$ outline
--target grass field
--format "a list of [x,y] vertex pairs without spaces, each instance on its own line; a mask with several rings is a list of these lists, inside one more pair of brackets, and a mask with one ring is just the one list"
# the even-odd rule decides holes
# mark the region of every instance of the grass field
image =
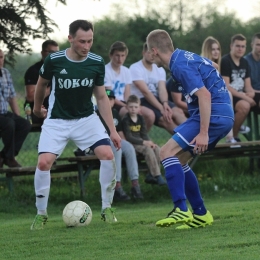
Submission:
[[[169,198],[160,197],[154,202],[147,200],[143,202],[115,203],[118,221],[119,222],[111,225],[100,221],[100,202],[93,202],[85,201],[91,206],[93,213],[93,219],[89,226],[76,228],[66,228],[61,216],[63,208],[66,203],[51,202],[49,208],[49,220],[44,230],[33,231],[29,229],[34,217],[35,211],[32,199],[25,199],[20,201],[15,198],[10,197],[1,202],[0,225],[0,239],[1,243],[0,260],[25,259],[41,260],[46,259],[60,259],[64,260],[71,259],[182,259],[198,260],[209,259],[246,260],[259,259],[260,251],[260,238],[259,234],[260,218],[260,204],[259,195],[249,194],[243,196],[236,194],[222,195],[216,194],[205,198],[205,202],[214,217],[214,224],[205,228],[188,230],[175,230],[174,226],[166,228],[159,228],[155,226],[155,222],[164,217],[173,208]],[[2,205],[6,205],[5,210]]]
[[[194,230],[175,230],[174,226],[167,228],[157,228],[154,223],[165,216],[173,208],[167,187],[160,187],[143,184],[145,175],[140,174],[140,181],[145,198],[143,202],[114,203],[118,223],[111,225],[105,223],[100,220],[100,190],[98,180],[98,172],[92,172],[86,183],[87,198],[85,202],[89,204],[93,212],[93,219],[89,226],[78,228],[66,228],[61,216],[64,207],[68,202],[79,198],[79,189],[76,177],[53,178],[48,210],[49,220],[44,230],[38,231],[31,231],[30,226],[34,218],[36,210],[34,205],[35,199],[33,184],[33,176],[15,177],[15,194],[9,194],[5,183],[0,182],[0,260],[26,259],[39,260],[56,260],[100,259],[104,260],[116,259],[125,260],[138,259],[215,260],[251,260],[260,259],[260,238],[259,234],[260,218],[260,206],[259,191],[260,181],[259,170],[256,166],[254,173],[249,174],[249,169],[248,158],[206,162],[199,160],[194,169],[197,175],[206,205],[213,215],[215,220],[212,226]],[[24,165],[35,165],[37,160],[37,152],[36,147],[39,133],[34,133],[29,135],[17,160]],[[152,129],[151,136],[155,141],[158,134],[164,139],[169,137],[157,129]],[[63,156],[73,156],[74,145],[70,143],[64,152]],[[123,184],[127,192],[130,188],[130,183]]]

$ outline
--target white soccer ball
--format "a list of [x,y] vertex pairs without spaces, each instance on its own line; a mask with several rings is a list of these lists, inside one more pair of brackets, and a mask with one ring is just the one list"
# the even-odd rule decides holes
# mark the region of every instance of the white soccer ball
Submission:
[[92,212],[90,207],[89,206],[89,205],[82,201],[78,200],[70,202],[66,205],[63,211],[62,217],[64,222],[69,227],[85,226],[89,224],[91,224],[90,223],[92,219]]

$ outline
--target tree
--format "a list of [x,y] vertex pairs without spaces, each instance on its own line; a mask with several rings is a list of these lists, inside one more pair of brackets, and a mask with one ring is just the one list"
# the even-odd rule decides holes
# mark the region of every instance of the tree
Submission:
[[[46,0],[0,0],[0,46],[6,47],[9,52],[9,60],[14,63],[14,55],[16,52],[21,53],[30,53],[31,51],[29,40],[30,38],[34,39],[39,38],[48,38],[48,34],[52,33],[54,27],[57,27],[56,23],[47,15],[48,12],[45,8]],[[66,0],[55,0],[65,5],[66,5]],[[28,23],[33,17],[34,19],[33,26]]]

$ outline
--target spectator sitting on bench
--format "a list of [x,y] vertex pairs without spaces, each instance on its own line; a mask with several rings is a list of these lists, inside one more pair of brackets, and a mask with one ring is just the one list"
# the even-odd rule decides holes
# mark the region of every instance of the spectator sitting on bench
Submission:
[[233,105],[235,113],[235,119],[233,129],[233,134],[236,141],[241,141],[238,137],[239,132],[242,133],[246,133],[250,131],[249,127],[243,125],[243,121],[244,122],[251,108],[252,107],[256,106],[255,92],[251,85],[250,72],[250,68],[247,60],[243,57],[245,53],[246,47],[246,38],[241,34],[237,34],[231,37],[230,53],[222,57],[221,62],[221,74],[225,82],[228,89],[231,93],[233,97]]
[[161,175],[159,154],[160,148],[154,143],[150,140],[147,134],[145,123],[143,117],[139,114],[140,108],[140,99],[134,95],[130,95],[127,101],[127,107],[128,112],[123,119],[122,122],[124,134],[127,140],[132,143],[137,153],[144,155],[146,163],[148,167],[150,172],[147,176],[145,180],[146,184],[147,183],[162,185],[166,185],[166,182]]
[[[218,40],[211,36],[208,36],[203,42],[200,56],[207,58],[214,62],[218,65],[218,71],[220,71],[221,65],[221,48],[220,44]],[[227,133],[226,139],[226,143],[234,144],[231,146],[234,147],[240,147],[236,145],[234,146],[235,142],[236,144],[237,142],[234,137],[233,133],[233,129],[232,128],[228,134]],[[233,97],[230,91],[228,91],[231,100],[231,104],[233,104]]]
[[[175,127],[186,121],[186,117],[184,114],[183,110],[179,108],[174,104],[168,100],[168,94],[166,88],[166,73],[164,68],[159,68],[154,62],[153,58],[147,48],[147,43],[144,43],[142,53],[143,58],[130,66],[130,70],[132,78],[133,83],[131,87],[131,93],[139,97],[140,98],[141,106],[144,106],[152,110],[155,116],[155,125],[165,129],[172,135]],[[143,116],[145,111],[142,111],[142,116]]]
[[[128,98],[130,94],[132,81],[131,74],[129,68],[123,65],[127,57],[128,53],[128,49],[125,43],[120,41],[117,41],[112,44],[110,48],[109,53],[110,62],[105,65],[105,73],[104,84],[107,89],[111,89],[114,93],[116,98],[115,99],[115,104],[113,108],[117,110],[121,118],[127,113],[127,109],[125,107],[125,102]],[[153,111],[146,107],[142,106],[140,112],[144,117],[148,132],[154,123],[155,117]]]
[[[0,94],[0,131],[4,146],[0,154],[0,168],[3,168],[4,164],[10,167],[21,167],[21,165],[16,161],[15,157],[19,152],[25,139],[30,131],[31,126],[30,122],[23,118],[19,116],[19,110],[17,102],[15,97],[16,95],[12,80],[10,73],[7,69],[3,68],[4,60],[4,53],[0,48],[0,85],[1,89]],[[8,111],[8,104],[11,106],[12,112]]]
[[[121,118],[118,111],[113,108],[115,103],[115,93],[111,90],[106,90],[110,103],[112,111],[113,119],[116,129],[118,133],[121,138],[121,149],[118,151],[111,140],[111,146],[114,154],[116,166],[116,184],[114,198],[116,200],[129,200],[130,198],[124,190],[121,184],[122,170],[122,154],[124,154],[125,162],[126,162],[127,172],[132,183],[131,194],[134,199],[143,199],[143,197],[138,180],[139,178],[139,173],[135,150],[132,144],[127,141],[125,137],[122,129],[122,125]],[[109,129],[100,114],[98,110],[96,111],[100,118],[108,133],[110,133]]]
[[[25,98],[24,109],[28,103],[33,112],[34,98],[35,89],[39,76],[39,71],[42,66],[45,59],[49,54],[58,51],[59,49],[58,43],[52,40],[47,40],[42,43],[41,57],[42,56],[41,60],[29,67],[26,72],[24,76],[25,86],[25,90],[26,96]],[[48,105],[50,92],[50,88],[51,84],[49,84],[46,91],[44,100],[43,105],[46,109],[48,109]],[[32,122],[34,124],[38,124],[42,125],[43,123],[44,118],[37,118],[32,111],[32,114],[31,112]]]
[[260,113],[260,65],[260,32],[255,34],[252,38],[251,45],[252,51],[245,56],[244,58],[248,61],[250,68],[250,72],[251,83],[253,88],[255,92],[255,96],[254,100],[255,100],[257,104],[258,105],[252,109],[259,113]]

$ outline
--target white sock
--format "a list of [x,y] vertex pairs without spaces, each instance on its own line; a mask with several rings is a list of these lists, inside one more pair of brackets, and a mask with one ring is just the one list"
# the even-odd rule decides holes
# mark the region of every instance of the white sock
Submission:
[[49,195],[50,187],[50,171],[42,171],[37,168],[35,172],[34,184],[35,186],[36,202],[37,214],[46,215],[47,213],[47,207]]
[[101,187],[102,209],[103,209],[111,207],[112,202],[113,200],[116,182],[116,170],[115,161],[114,159],[112,160],[100,160],[101,165],[100,168],[100,172],[99,179]]

